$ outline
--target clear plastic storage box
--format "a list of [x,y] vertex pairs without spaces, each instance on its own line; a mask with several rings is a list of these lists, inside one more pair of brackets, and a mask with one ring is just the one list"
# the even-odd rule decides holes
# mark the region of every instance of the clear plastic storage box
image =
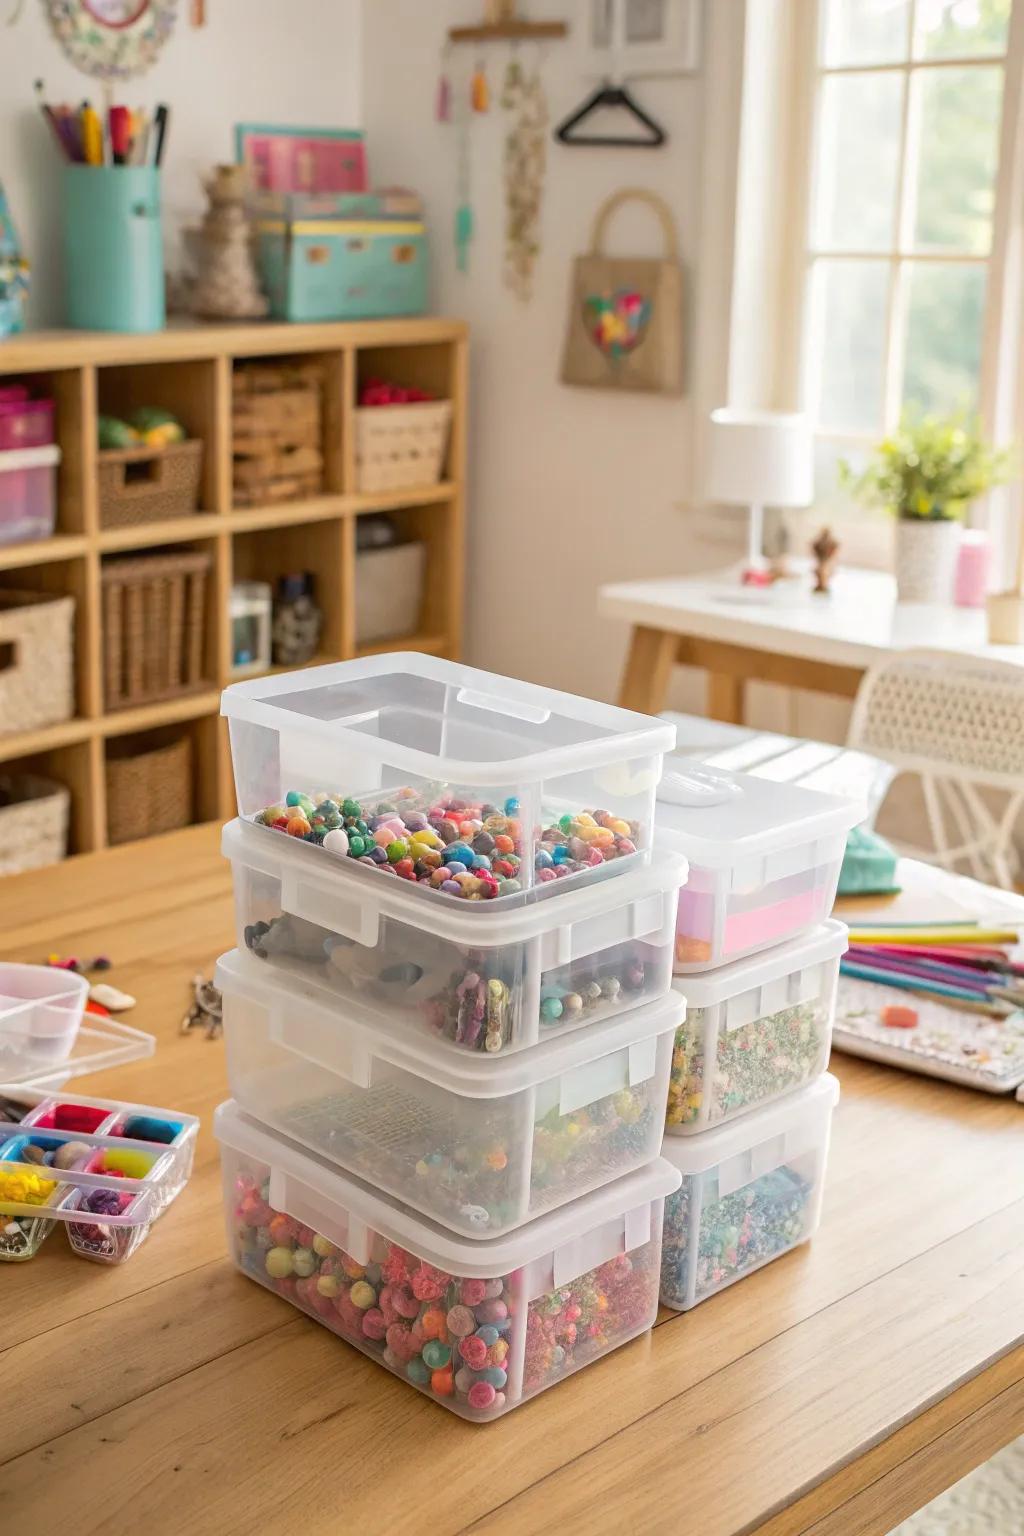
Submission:
[[291,835],[310,859],[368,884],[390,869],[427,903],[464,898],[505,901],[541,886],[560,891],[635,867],[651,846],[655,793],[665,752],[674,744],[676,728],[662,721],[428,656],[399,652],[233,684],[223,693],[222,712],[228,717],[239,813],[268,836]]
[[[706,771],[686,759],[671,758],[658,793],[657,816],[658,842],[686,855],[690,871],[679,901],[675,955],[676,974],[701,972],[783,942],[822,922],[831,913],[848,831],[865,817],[864,805],[801,787],[746,775]],[[692,782],[703,778],[709,791],[706,800],[688,791]]]
[[89,992],[89,983],[85,977],[59,967],[2,962],[0,966],[0,1082],[7,1081],[29,1069],[46,1069],[66,1061],[74,1048]]
[[244,1110],[449,1227],[472,1237],[502,1233],[655,1158],[662,1136],[674,1031],[685,1013],[683,1000],[673,992],[639,1009],[519,1053],[495,1057],[448,1051],[354,1002],[341,1013],[333,992],[277,975],[235,950],[218,961],[231,1091]]
[[56,517],[56,487],[60,450],[54,445],[0,451],[0,545],[50,538],[54,533]]
[[664,995],[671,985],[677,895],[686,873],[685,859],[662,853],[617,879],[572,890],[557,902],[536,902],[496,914],[489,902],[418,902],[400,880],[379,880],[358,886],[317,865],[288,838],[264,838],[240,820],[226,826],[221,848],[232,864],[238,943],[274,971],[322,984],[336,992],[341,1003],[357,998],[405,1028],[414,1028],[459,1051],[509,1052],[623,1012]]
[[848,932],[844,924],[833,920],[786,944],[704,974],[677,980],[676,989],[685,995],[688,1014],[676,1032],[665,1129],[672,1135],[687,1135],[742,1114],[806,1084],[826,1069],[829,1057],[840,959],[847,947]]
[[819,1225],[832,1113],[839,1096],[839,1082],[827,1073],[796,1093],[693,1138],[665,1138],[663,1154],[682,1175],[681,1188],[666,1200],[660,1298],[665,1306],[685,1311],[808,1239]]
[[679,1175],[665,1161],[656,1161],[504,1237],[470,1241],[454,1236],[268,1131],[228,1102],[215,1112],[215,1132],[220,1142],[229,1251],[241,1272],[283,1297],[429,1397],[469,1420],[489,1421],[651,1328],[657,1314],[663,1198],[678,1185]]

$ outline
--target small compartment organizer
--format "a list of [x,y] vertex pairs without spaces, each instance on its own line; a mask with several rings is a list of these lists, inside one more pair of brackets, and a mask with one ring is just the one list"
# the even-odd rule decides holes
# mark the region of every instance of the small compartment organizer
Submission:
[[487,1422],[649,1329],[656,1318],[663,1198],[679,1185],[677,1172],[660,1159],[502,1238],[463,1241],[263,1129],[228,1102],[215,1113],[215,1133],[220,1143],[229,1252],[241,1272],[289,1301],[423,1393],[467,1419]]
[[435,484],[441,479],[452,419],[451,401],[422,401],[412,404],[386,404],[361,407],[355,411],[356,434],[355,445],[357,490],[365,494],[414,488]]
[[[676,974],[698,973],[781,943],[826,920],[834,902],[847,832],[865,816],[864,805],[790,784],[703,769],[684,759],[672,758],[658,792],[657,822],[659,842],[686,855],[690,865],[689,879],[679,898],[675,962]],[[691,792],[695,783],[707,790],[707,799]]]
[[203,450],[202,441],[193,439],[157,447],[147,446],[104,450],[98,454],[99,520],[102,528],[137,526],[191,514],[198,506]]
[[686,1310],[808,1239],[819,1225],[832,1113],[839,1096],[839,1082],[827,1073],[797,1093],[692,1139],[666,1138],[662,1153],[682,1175],[681,1188],[666,1201],[660,1300],[671,1309]]
[[290,973],[333,990],[340,999],[359,999],[399,1027],[413,1028],[464,1051],[509,1052],[663,997],[670,985],[677,891],[686,874],[685,859],[661,854],[617,880],[569,892],[559,903],[540,902],[495,917],[488,903],[419,903],[397,878],[360,891],[311,861],[292,839],[265,839],[239,820],[224,829],[221,849],[232,865],[238,944],[279,973]]
[[75,598],[0,589],[0,732],[21,732],[68,720],[74,711],[73,647]]
[[2,962],[0,966],[0,1082],[12,1074],[34,1066],[44,1069],[66,1060],[73,1050],[89,992],[89,982],[81,975],[55,967]]
[[687,1001],[687,1016],[676,1033],[665,1128],[671,1136],[701,1132],[800,1087],[824,1071],[829,1059],[840,960],[848,945],[848,931],[843,924],[832,919],[810,933],[765,953],[674,983]]
[[0,451],[0,545],[49,538],[54,534],[56,519],[57,469],[61,456],[59,447],[52,445]]
[[[65,1225],[70,1246],[77,1255],[104,1264],[122,1263],[136,1251],[157,1219],[185,1185],[191,1169],[197,1120],[170,1112],[100,1101],[43,1099],[0,1146],[0,1261],[19,1262],[33,1258],[58,1221]],[[62,1122],[75,1124],[75,1130],[59,1129]],[[128,1133],[135,1129],[142,1133],[137,1139]]]
[[379,865],[389,865],[426,902],[442,896],[499,900],[538,887],[564,888],[630,869],[650,848],[655,794],[664,752],[674,742],[674,727],[661,721],[424,655],[396,653],[233,684],[222,695],[222,713],[228,717],[239,813],[273,835],[282,831],[310,845],[301,851],[343,877],[368,882],[380,879]]
[[204,551],[178,550],[169,553],[106,561],[102,567],[104,695],[106,709],[111,710],[172,698],[197,689],[204,677],[203,628],[206,587],[212,557]]
[[292,978],[277,978],[257,961],[233,951],[218,961],[215,978],[223,996],[229,1079],[235,1097],[247,1112],[449,1227],[471,1237],[502,1233],[655,1158],[662,1135],[673,1037],[685,1004],[674,994],[590,1028],[501,1059],[444,1051],[406,1030],[396,1030],[368,1009],[352,1003],[340,1014],[334,994]]
[[70,805],[70,793],[67,787],[42,775],[30,774],[0,774],[0,875],[44,867],[61,861],[66,856]]

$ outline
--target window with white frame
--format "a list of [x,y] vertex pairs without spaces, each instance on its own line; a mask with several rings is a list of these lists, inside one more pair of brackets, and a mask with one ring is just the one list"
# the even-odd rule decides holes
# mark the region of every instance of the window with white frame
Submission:
[[854,460],[898,420],[905,405],[941,414],[964,407],[990,417],[1000,328],[985,320],[993,301],[992,274],[1009,221],[999,216],[999,197],[1024,197],[1024,187],[1010,191],[1000,173],[1000,151],[1010,49],[1012,0],[816,0],[812,164],[804,268],[803,397],[817,428],[819,506],[836,502],[835,465],[841,456]]

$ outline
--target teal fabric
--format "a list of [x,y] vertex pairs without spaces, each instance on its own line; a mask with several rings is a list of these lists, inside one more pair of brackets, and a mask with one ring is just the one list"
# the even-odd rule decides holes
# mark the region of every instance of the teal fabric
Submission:
[[897,855],[890,845],[876,833],[863,827],[857,827],[848,834],[846,849],[839,877],[838,896],[895,894],[900,888],[895,882]]

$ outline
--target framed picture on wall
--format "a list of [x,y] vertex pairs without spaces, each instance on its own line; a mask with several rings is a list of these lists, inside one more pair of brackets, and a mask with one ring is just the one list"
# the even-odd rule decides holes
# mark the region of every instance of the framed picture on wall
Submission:
[[696,71],[700,64],[702,0],[583,0],[586,11],[586,34],[591,72],[620,79],[686,74]]

